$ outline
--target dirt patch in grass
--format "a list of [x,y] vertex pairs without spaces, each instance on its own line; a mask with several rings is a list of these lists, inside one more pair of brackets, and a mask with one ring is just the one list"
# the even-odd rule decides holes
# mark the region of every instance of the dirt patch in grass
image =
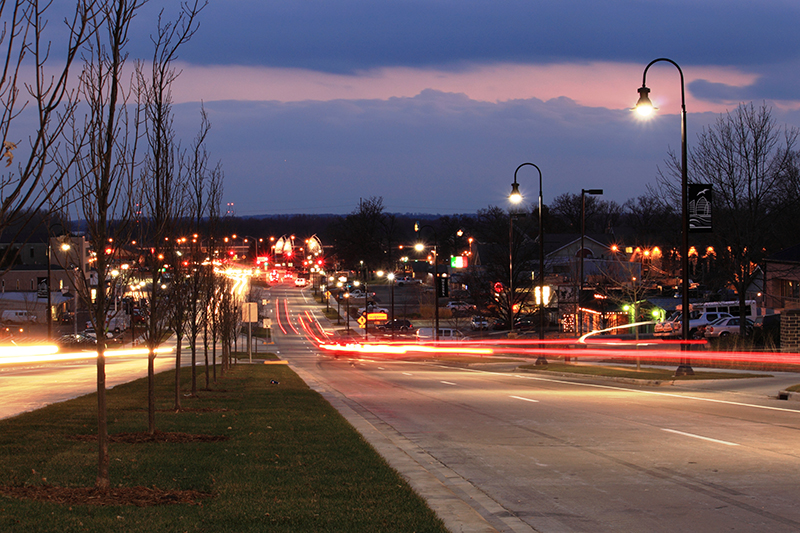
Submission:
[[203,499],[210,498],[211,494],[193,490],[162,490],[154,488],[140,487],[122,487],[103,490],[86,487],[58,487],[46,485],[39,486],[0,486],[0,494],[10,497],[68,505],[94,505],[98,506],[129,505],[140,507],[173,504],[192,504],[199,505]]
[[[221,435],[195,434],[176,432],[166,432],[156,431],[155,433],[141,432],[121,433],[109,435],[109,442],[114,443],[141,444],[139,443],[181,443],[204,442],[216,442],[228,440],[229,436]],[[68,439],[82,442],[97,442],[97,437],[96,433],[91,435],[71,435],[67,437]]]

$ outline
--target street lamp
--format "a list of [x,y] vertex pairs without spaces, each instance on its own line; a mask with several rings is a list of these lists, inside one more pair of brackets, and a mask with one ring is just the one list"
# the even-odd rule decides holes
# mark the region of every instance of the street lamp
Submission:
[[[544,309],[544,278],[545,274],[544,265],[544,241],[543,218],[542,174],[540,169],[537,165],[527,162],[518,166],[514,174],[514,180],[509,198],[512,203],[518,203],[522,201],[522,198],[517,181],[517,173],[524,166],[533,166],[538,171],[539,179],[538,213],[539,223],[539,268],[540,274],[539,281],[540,305],[539,314],[539,340],[544,339],[545,322]],[[513,333],[513,303],[514,295],[513,272],[513,216],[510,212],[509,249],[509,318],[511,333]],[[541,355],[535,364],[546,364],[546,359]]]
[[350,295],[349,290],[345,290],[347,291],[343,294],[343,298],[345,299],[346,303],[346,330],[348,337],[349,335],[349,301]]
[[396,324],[394,323],[395,317],[394,287],[395,273],[391,272],[386,275],[390,285],[391,299],[391,307],[390,320],[392,325],[391,332],[393,341],[395,337],[395,328]]
[[[434,342],[438,342],[439,330],[439,309],[438,294],[439,289],[438,254],[438,237],[434,228],[429,225],[425,225],[421,226],[417,223],[415,223],[415,232],[419,232],[425,228],[430,229],[434,236],[434,254],[433,258],[434,274],[433,278],[434,290],[434,332],[433,336]],[[421,244],[417,244],[415,247],[418,251],[423,248]]]
[[580,257],[579,287],[578,290],[578,317],[579,321],[578,328],[578,332],[579,338],[583,333],[583,316],[581,308],[581,298],[584,281],[584,249],[585,227],[585,194],[598,195],[603,195],[603,189],[581,189],[581,234]]
[[[646,77],[649,67],[658,62],[665,61],[676,67],[680,75],[681,89],[681,201],[682,223],[681,259],[682,281],[682,336],[683,340],[682,351],[687,349],[686,343],[689,339],[689,247],[688,187],[687,127],[685,97],[685,85],[683,72],[676,62],[667,58],[659,58],[650,62],[644,69],[642,87],[638,88],[639,99],[634,109],[643,117],[649,116],[654,112],[655,108],[649,98],[650,89],[646,87]],[[687,358],[683,357],[676,371],[676,375],[692,375],[693,371]]]

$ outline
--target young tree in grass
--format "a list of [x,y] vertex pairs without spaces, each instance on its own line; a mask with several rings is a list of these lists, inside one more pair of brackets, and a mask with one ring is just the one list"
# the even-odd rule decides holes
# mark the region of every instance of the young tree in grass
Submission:
[[169,330],[170,313],[174,308],[169,292],[175,281],[169,279],[169,261],[176,259],[175,240],[187,208],[187,195],[184,181],[181,149],[174,130],[171,87],[178,74],[174,67],[178,51],[192,36],[197,29],[196,16],[202,7],[196,0],[194,4],[181,4],[181,12],[174,21],[166,21],[159,15],[157,30],[153,37],[154,51],[149,73],[143,63],[137,64],[137,77],[144,111],[145,139],[148,150],[141,173],[141,204],[144,209],[144,243],[151,251],[146,255],[150,273],[150,292],[147,300],[148,320],[144,338],[148,351],[148,433],[155,433],[155,359],[158,347],[163,343]]
[[208,242],[206,249],[207,253],[202,265],[204,273],[203,278],[203,327],[204,351],[206,374],[206,390],[210,386],[208,349],[209,339],[211,333],[212,351],[211,367],[214,382],[216,383],[216,348],[219,329],[218,314],[217,310],[219,306],[218,276],[214,268],[214,260],[216,256],[216,243],[219,239],[218,233],[220,226],[220,210],[224,177],[220,164],[211,172],[208,188],[208,215],[206,227]]
[[105,337],[106,317],[113,304],[113,295],[117,294],[117,284],[121,278],[111,276],[111,270],[117,265],[120,248],[130,241],[133,216],[132,196],[138,137],[138,114],[131,115],[130,110],[137,110],[130,100],[133,92],[130,81],[124,74],[128,30],[142,2],[116,2],[108,0],[99,4],[90,21],[92,38],[87,41],[82,53],[84,62],[78,89],[87,110],[84,118],[73,122],[73,136],[64,159],[75,161],[74,171],[75,181],[72,188],[79,214],[85,220],[88,241],[95,254],[92,260],[93,275],[88,279],[78,275],[74,282],[81,299],[89,304],[90,319],[97,336],[97,411],[98,433],[98,470],[96,486],[102,490],[110,487],[105,374]]

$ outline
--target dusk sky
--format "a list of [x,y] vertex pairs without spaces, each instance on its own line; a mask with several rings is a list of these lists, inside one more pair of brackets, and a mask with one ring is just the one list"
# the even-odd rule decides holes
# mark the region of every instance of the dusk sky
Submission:
[[[506,207],[515,168],[523,162],[533,162],[542,169],[545,204],[561,193],[580,193],[581,188],[604,188],[606,200],[624,201],[644,194],[670,149],[680,149],[680,76],[672,65],[662,62],[649,69],[647,83],[660,114],[644,123],[631,114],[646,64],[665,56],[679,63],[685,74],[690,149],[702,128],[741,102],[768,103],[779,125],[800,126],[800,43],[796,35],[800,6],[798,0],[608,0],[604,1],[466,0],[211,0],[200,16],[200,29],[180,55],[182,73],[173,90],[181,136],[188,145],[199,124],[199,102],[203,100],[213,126],[208,145],[214,160],[221,160],[225,174],[224,203],[233,202],[236,215],[352,212],[362,197],[381,196],[388,212],[442,214],[471,213],[491,205]],[[152,0],[137,22],[137,31],[150,32],[158,7],[174,15],[177,2]],[[517,176],[529,204],[538,201],[538,173],[527,166]],[[133,38],[131,57],[149,57],[147,36]]]

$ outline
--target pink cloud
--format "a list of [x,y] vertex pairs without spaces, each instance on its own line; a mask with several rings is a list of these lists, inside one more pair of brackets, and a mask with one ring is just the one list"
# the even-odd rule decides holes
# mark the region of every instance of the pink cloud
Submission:
[[[477,66],[471,70],[450,71],[398,68],[388,68],[365,72],[352,76],[323,73],[298,69],[282,69],[236,66],[201,67],[188,64],[181,65],[182,73],[175,85],[174,95],[177,102],[227,100],[282,101],[353,99],[387,99],[393,97],[412,97],[427,89],[466,94],[470,99],[491,102],[533,98],[544,100],[567,97],[584,106],[623,109],[634,105],[645,65],[603,62],[581,64]],[[654,103],[666,113],[678,113],[680,108],[679,73],[669,64],[651,66],[647,82]],[[696,79],[736,86],[744,86],[754,82],[757,76],[722,67],[693,67],[684,69],[687,84]],[[691,112],[722,112],[738,104],[734,102],[720,104],[693,99],[687,90],[687,109]]]

